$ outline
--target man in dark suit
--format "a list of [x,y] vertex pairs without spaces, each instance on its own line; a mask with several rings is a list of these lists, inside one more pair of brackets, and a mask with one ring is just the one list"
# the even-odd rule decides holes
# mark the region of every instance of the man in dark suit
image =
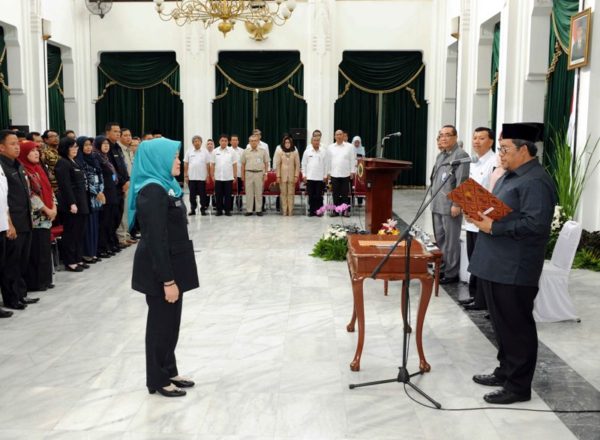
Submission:
[[[4,270],[5,258],[6,234],[9,227],[8,200],[7,201],[8,193],[8,184],[2,167],[0,165],[0,274],[2,274]],[[14,313],[0,308],[0,318],[9,318]]]
[[[129,187],[129,175],[123,151],[118,143],[121,136],[121,129],[119,123],[115,122],[108,122],[105,126],[105,135],[110,144],[110,152],[108,156],[116,171],[118,176],[117,188],[119,200],[118,199],[119,218],[123,218],[125,194],[127,194]],[[119,243],[119,247],[123,248],[129,245],[118,241],[118,236],[114,239]]]
[[468,219],[479,228],[479,233],[469,268],[470,272],[478,277],[478,286],[484,293],[497,340],[499,365],[492,374],[480,374],[472,377],[475,382],[482,385],[502,387],[498,390],[484,395],[484,401],[493,404],[506,404],[531,400],[531,385],[536,366],[538,342],[536,327],[532,312],[544,261],[544,257],[557,197],[553,181],[536,158],[537,149],[534,143],[541,138],[540,129],[533,124],[503,124],[499,150],[502,166],[507,171],[494,186],[493,193],[514,211],[497,221],[479,213],[483,220]]
[[1,274],[0,286],[5,307],[22,311],[29,304],[36,303],[39,298],[27,298],[27,288],[24,278],[28,265],[31,240],[32,223],[29,193],[29,188],[23,168],[17,160],[20,152],[20,147],[17,136],[12,131],[1,131],[0,136],[0,164],[6,177],[8,186],[9,228],[6,235],[5,258],[5,265]]

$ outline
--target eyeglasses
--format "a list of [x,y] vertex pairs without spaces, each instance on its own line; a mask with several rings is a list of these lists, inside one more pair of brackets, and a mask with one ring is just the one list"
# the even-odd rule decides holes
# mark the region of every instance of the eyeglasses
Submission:
[[456,136],[457,135],[446,133],[440,133],[438,136],[438,138],[448,138]]
[[[510,151],[510,146],[503,146],[498,149],[499,153],[503,155]],[[519,148],[517,147],[516,147],[515,150]]]

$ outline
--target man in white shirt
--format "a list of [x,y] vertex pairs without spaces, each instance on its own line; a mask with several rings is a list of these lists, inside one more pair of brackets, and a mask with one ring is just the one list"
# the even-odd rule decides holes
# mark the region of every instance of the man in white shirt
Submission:
[[[2,167],[0,167],[0,273],[2,273],[4,269],[5,259],[6,237],[6,233],[9,227],[8,188],[7,180]],[[13,315],[13,312],[0,308],[0,318],[7,318]]]
[[217,216],[223,215],[224,210],[226,216],[231,216],[231,197],[232,193],[233,181],[237,179],[237,161],[235,153],[228,147],[229,139],[228,135],[222,134],[219,139],[219,148],[214,149],[210,161],[210,174],[211,178],[215,183],[215,192]]
[[239,146],[239,136],[236,134],[232,134],[230,137],[231,150],[235,153],[236,157],[238,170],[237,184],[237,188],[236,195],[232,199],[232,204],[235,198],[235,205],[241,212],[242,206],[242,198],[241,194],[243,191],[243,181],[241,171],[241,161],[244,150],[243,148]]
[[193,147],[187,150],[184,156],[184,181],[188,184],[190,203],[190,211],[188,215],[195,215],[197,206],[197,198],[200,197],[200,211],[202,216],[207,215],[208,201],[208,197],[206,191],[206,181],[209,174],[210,155],[206,149],[202,148],[202,137],[196,134],[192,139],[192,143]]
[[320,136],[315,135],[311,139],[311,145],[306,148],[302,158],[301,168],[304,182],[306,183],[306,188],[308,196],[309,208],[308,216],[312,217],[316,215],[316,211],[323,206],[323,195],[325,184],[327,178],[326,159],[326,152],[320,148]]
[[[351,182],[356,171],[356,165],[355,156],[352,145],[344,141],[344,132],[338,129],[335,133],[335,138],[336,142],[330,145],[327,150],[327,164],[328,176],[332,186],[333,202],[337,207],[343,203],[350,205],[350,196]],[[350,216],[349,211],[345,211],[344,216]],[[339,215],[335,211],[330,214],[334,216]]]
[[[470,165],[469,176],[487,189],[489,189],[491,176],[494,170],[496,163],[496,155],[492,148],[494,145],[494,133],[490,128],[484,127],[479,127],[474,130],[472,141],[472,145],[477,161]],[[477,277],[471,274],[469,282],[469,290],[470,298],[462,302],[466,310],[483,310],[487,308],[484,294],[477,287]],[[467,241],[467,254],[470,261],[475,245],[479,230],[473,223],[466,222],[465,226]]]

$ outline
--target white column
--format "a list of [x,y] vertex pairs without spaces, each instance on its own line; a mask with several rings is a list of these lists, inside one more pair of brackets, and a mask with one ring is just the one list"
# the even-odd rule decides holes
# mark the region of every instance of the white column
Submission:
[[456,96],[457,103],[456,124],[456,128],[458,132],[458,139],[466,143],[470,138],[472,114],[473,109],[472,102],[474,75],[474,70],[477,62],[472,58],[476,44],[474,46],[473,41],[477,36],[477,30],[471,31],[471,24],[475,15],[476,2],[473,0],[463,0],[461,3],[460,25],[458,47],[457,91]]

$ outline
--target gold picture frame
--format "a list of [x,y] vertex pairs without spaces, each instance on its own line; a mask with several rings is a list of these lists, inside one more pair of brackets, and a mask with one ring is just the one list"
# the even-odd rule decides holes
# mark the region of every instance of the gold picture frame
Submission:
[[578,68],[586,66],[589,62],[589,48],[591,29],[591,8],[589,8],[571,17],[570,26],[569,37],[568,70],[572,70]]

